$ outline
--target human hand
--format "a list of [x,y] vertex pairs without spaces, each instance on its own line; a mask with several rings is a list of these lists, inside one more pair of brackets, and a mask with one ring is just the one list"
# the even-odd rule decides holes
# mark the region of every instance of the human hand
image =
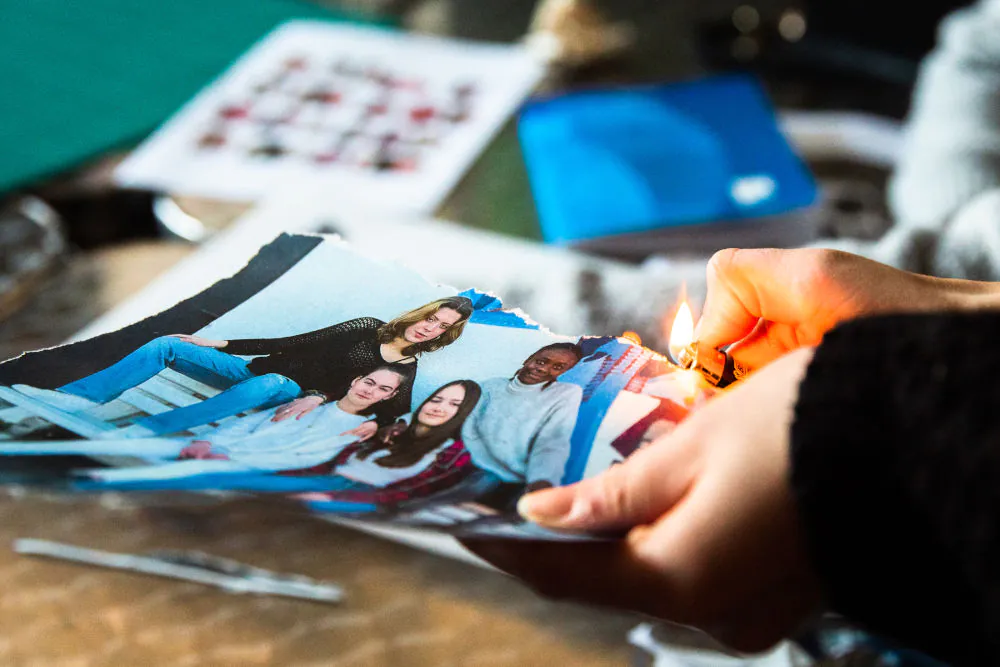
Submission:
[[384,444],[391,444],[394,439],[406,431],[408,425],[398,422],[385,427],[379,430],[379,441]]
[[295,399],[290,402],[279,407],[272,418],[271,422],[279,422],[292,417],[299,419],[309,413],[323,403],[323,398],[318,396],[306,396]]
[[369,440],[378,430],[378,424],[373,420],[367,421],[355,428],[341,433],[340,436],[351,436],[356,437],[358,442],[363,442]]
[[708,264],[706,302],[694,336],[713,349],[733,344],[729,351],[735,360],[752,369],[759,368],[795,348],[818,345],[825,333],[841,322],[861,316],[893,312],[916,312],[962,308],[988,307],[996,304],[997,285],[970,281],[940,279],[906,272],[846,252],[818,249],[779,250],[775,249],[730,249],[717,252]]
[[194,440],[180,451],[178,459],[204,459],[209,455],[211,448],[211,443],[206,440]]
[[558,487],[522,497],[518,507],[524,517],[545,527],[577,531],[628,531],[624,542],[548,543],[471,539],[465,542],[475,553],[535,585],[543,594],[614,606],[701,628],[738,650],[761,651],[791,633],[820,603],[820,589],[805,551],[789,482],[789,430],[800,381],[813,350],[804,349],[786,355],[708,403],[679,424],[675,430],[597,477],[566,487]]
[[168,336],[177,338],[184,342],[191,343],[200,346],[218,349],[225,348],[228,344],[228,340],[215,340],[188,334],[171,334]]

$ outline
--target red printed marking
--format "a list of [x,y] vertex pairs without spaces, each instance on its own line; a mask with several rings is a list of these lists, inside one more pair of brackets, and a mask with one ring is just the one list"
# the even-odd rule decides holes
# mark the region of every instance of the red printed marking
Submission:
[[435,108],[428,106],[423,106],[421,107],[414,107],[410,112],[410,116],[413,122],[424,123],[432,119],[435,114]]
[[226,106],[219,110],[219,115],[223,118],[230,120],[246,118],[249,114],[248,108],[241,106]]

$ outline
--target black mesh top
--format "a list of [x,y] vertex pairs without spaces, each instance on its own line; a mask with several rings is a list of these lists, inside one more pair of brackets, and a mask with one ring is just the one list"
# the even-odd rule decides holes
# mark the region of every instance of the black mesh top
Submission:
[[[381,355],[377,332],[384,322],[373,317],[361,317],[310,332],[282,338],[230,340],[223,351],[238,355],[266,355],[253,359],[247,368],[257,376],[275,372],[294,381],[305,391],[319,391],[330,400],[337,400],[346,394],[353,379],[387,363]],[[417,365],[415,361],[403,364],[410,373],[393,398],[377,405],[374,412],[380,424],[390,423],[398,417],[411,411],[411,391]]]

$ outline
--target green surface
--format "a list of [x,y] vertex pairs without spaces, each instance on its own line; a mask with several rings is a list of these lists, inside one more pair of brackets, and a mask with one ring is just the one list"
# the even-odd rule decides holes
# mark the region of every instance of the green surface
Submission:
[[154,3],[147,0],[0,0],[0,62],[4,62],[4,89],[0,97],[0,193],[71,168],[104,152],[128,147],[142,139],[277,24],[292,18],[341,20],[370,22],[366,16],[333,11],[298,0],[172,0]]
[[495,139],[474,164],[440,209],[440,217],[469,226],[535,241],[543,240],[516,129],[516,121],[512,120],[500,131]]

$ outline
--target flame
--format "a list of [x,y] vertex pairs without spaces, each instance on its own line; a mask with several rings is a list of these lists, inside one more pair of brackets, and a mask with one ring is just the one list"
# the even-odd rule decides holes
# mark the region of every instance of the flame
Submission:
[[642,340],[639,334],[630,330],[626,330],[628,331],[623,332],[621,337],[629,340],[638,345],[642,345]]
[[686,301],[682,301],[678,309],[671,327],[668,344],[671,355],[676,359],[679,352],[693,342],[694,332],[694,324],[692,312]]

